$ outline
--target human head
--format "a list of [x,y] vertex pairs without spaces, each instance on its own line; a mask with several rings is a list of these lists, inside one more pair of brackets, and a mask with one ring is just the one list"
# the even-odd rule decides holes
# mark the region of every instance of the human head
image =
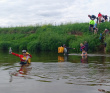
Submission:
[[91,18],[91,20],[94,20],[94,18]]
[[84,44],[88,43],[86,42],[88,41],[84,41]]
[[26,55],[26,50],[22,50],[22,53],[25,57]]
[[80,46],[83,46],[83,43],[80,43]]
[[107,30],[106,28],[105,30]]
[[63,43],[63,47],[66,47],[65,43],[64,45]]

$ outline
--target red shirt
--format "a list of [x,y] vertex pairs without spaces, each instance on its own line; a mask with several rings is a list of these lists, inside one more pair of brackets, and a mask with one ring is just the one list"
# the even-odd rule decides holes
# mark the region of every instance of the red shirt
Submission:
[[99,13],[98,16],[99,17],[103,15]]
[[[12,52],[12,54],[19,57],[21,62],[25,62],[25,60],[23,60],[23,58],[24,56],[20,54],[17,54]],[[28,54],[27,56],[26,54],[26,58],[28,55],[32,58],[32,55]]]

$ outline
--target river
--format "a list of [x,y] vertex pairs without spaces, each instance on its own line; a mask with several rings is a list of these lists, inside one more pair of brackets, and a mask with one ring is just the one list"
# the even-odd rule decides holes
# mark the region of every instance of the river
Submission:
[[51,52],[33,53],[31,53],[33,57],[32,58],[32,64],[29,66],[20,66],[19,62],[19,58],[13,55],[8,54],[8,52],[0,52],[0,89],[1,93],[110,93],[110,54],[102,54],[96,53],[92,54],[88,54],[88,56],[82,58],[80,54],[70,54],[67,56]]

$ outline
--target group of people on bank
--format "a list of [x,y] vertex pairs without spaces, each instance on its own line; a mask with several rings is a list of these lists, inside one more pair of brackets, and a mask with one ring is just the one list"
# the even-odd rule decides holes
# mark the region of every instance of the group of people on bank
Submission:
[[[99,11],[98,17],[97,17],[94,15],[88,15],[89,19],[90,17],[89,27],[89,31],[94,32],[94,34],[97,34],[98,30],[97,26],[98,22],[99,24],[105,22],[109,21],[108,20],[108,17],[110,17],[106,15],[102,15]],[[96,18],[96,22],[95,20]]]

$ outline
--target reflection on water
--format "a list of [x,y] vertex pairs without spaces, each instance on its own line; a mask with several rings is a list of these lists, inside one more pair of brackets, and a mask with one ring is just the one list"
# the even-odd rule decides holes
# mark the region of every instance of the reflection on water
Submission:
[[88,57],[89,56],[85,55],[83,57],[82,55],[81,62],[82,63],[88,63]]
[[68,58],[68,55],[62,55],[58,56],[58,62],[67,62]]
[[[31,92],[36,93],[36,88],[39,93],[57,93],[55,92],[62,93],[73,93],[73,91],[76,93],[88,93],[89,90],[89,93],[101,93],[99,92],[109,93],[110,89],[109,90],[110,84],[110,61],[109,54],[106,55],[102,54],[88,54],[88,56],[83,57],[79,54],[71,54],[67,56],[65,55],[52,54],[44,53],[43,55],[39,54],[33,54],[31,53],[33,57],[32,60],[32,64],[28,66],[26,65],[20,66],[19,62],[19,58],[15,58],[8,54],[3,55],[1,56],[5,59],[0,59],[0,60],[4,60],[3,62],[1,61],[0,66],[0,73],[1,71],[0,82],[1,82],[0,89],[2,89],[2,93],[6,93],[7,91],[4,89],[8,89],[8,93],[16,92],[17,93],[29,93]],[[12,86],[14,86],[15,89],[13,90]],[[37,87],[32,87],[31,85],[36,86]],[[23,86],[24,86],[24,88],[20,87]],[[19,91],[17,90],[20,89]],[[10,85],[11,83],[11,87]],[[62,89],[63,87],[63,91]]]
[[27,75],[29,75],[29,73],[32,68],[28,67],[31,65],[28,64],[26,65],[21,65],[19,69],[20,70],[14,70],[9,72],[10,78],[9,82],[12,82],[13,78],[13,76],[21,77],[28,78]]
[[110,91],[107,91],[103,89],[99,89],[97,90],[103,93],[110,93]]
[[[45,82],[55,82],[57,80],[64,80],[64,83],[67,84],[81,85],[94,86],[102,85],[106,86],[110,86],[110,78],[109,80],[110,75],[110,71],[109,66],[110,66],[109,62],[108,62],[104,64],[103,63],[103,62],[99,64],[95,63],[94,61],[90,62],[90,60],[88,63],[88,58],[87,56],[83,57],[80,56],[80,59],[78,59],[78,63],[69,62],[69,57],[71,58],[72,56],[66,56],[64,55],[60,56],[62,55],[58,56],[58,62],[65,62],[63,63],[50,62],[48,63],[49,62],[44,63],[40,62],[32,62],[32,64],[29,69],[28,67],[27,69],[26,65],[25,67],[20,66],[18,71],[17,71],[13,73],[10,73],[14,76],[18,76],[25,77],[28,75],[29,76],[36,81]],[[28,72],[31,67],[33,69],[29,72],[31,73],[29,74],[26,73]],[[15,66],[15,68],[18,68],[18,67]],[[84,63],[86,64],[81,64]],[[101,58],[103,58],[102,56]]]

